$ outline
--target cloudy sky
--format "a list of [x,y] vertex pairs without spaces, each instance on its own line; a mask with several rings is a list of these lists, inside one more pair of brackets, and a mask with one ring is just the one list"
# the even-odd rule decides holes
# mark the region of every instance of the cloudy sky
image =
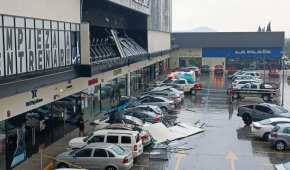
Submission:
[[185,31],[192,30],[197,27],[209,27],[218,31],[257,31],[258,25],[266,26],[269,21],[273,22],[272,23],[272,31],[285,31],[287,36],[290,37],[290,0],[173,0],[173,31]]

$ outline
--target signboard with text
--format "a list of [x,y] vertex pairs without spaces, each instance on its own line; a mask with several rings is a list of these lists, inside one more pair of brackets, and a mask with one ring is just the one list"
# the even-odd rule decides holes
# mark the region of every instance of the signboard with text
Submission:
[[80,35],[79,24],[71,23],[67,23],[59,21],[54,21],[38,19],[19,17],[0,15],[0,78],[3,77],[15,76],[15,75],[58,68],[72,65],[77,63],[79,57],[80,57],[79,53],[80,41]]
[[243,57],[260,57],[275,58],[279,58],[283,56],[283,49],[281,48],[204,48],[202,51],[202,57],[224,57],[228,58]]

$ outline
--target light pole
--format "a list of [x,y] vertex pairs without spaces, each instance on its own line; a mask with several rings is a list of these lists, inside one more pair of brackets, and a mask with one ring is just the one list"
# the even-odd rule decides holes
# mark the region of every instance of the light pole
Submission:
[[281,106],[284,106],[284,99],[285,85],[285,62],[288,58],[285,54],[282,58],[282,67],[283,71],[282,76],[282,100],[281,98],[282,102],[281,100]]

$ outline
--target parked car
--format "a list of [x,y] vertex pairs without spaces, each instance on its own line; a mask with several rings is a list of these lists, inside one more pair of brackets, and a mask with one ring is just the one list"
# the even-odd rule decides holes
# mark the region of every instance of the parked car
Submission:
[[224,72],[224,66],[222,65],[216,65],[214,68],[214,73],[217,74],[223,74]]
[[259,79],[260,77],[261,79],[261,75],[255,71],[243,71],[239,72],[239,74],[233,76],[232,79],[235,79],[235,77],[240,76],[251,76]]
[[175,109],[175,105],[173,101],[163,97],[152,96],[150,95],[146,95],[144,96],[143,96],[139,98],[139,102],[143,104],[159,106],[162,110],[164,112],[173,111]]
[[236,67],[232,66],[231,66],[227,68],[227,72],[230,76],[231,75],[235,74],[238,70]]
[[113,144],[97,143],[99,144],[90,144],[80,149],[74,150],[70,150],[61,154],[60,154],[55,158],[61,163],[58,163],[57,168],[68,168],[71,166],[68,163],[86,168],[86,169],[90,169],[113,170],[128,170],[132,168],[133,166],[133,159],[132,154],[131,152],[127,152],[121,147],[117,145]]
[[138,106],[131,108],[128,109],[135,109],[147,111],[153,112],[159,115],[163,116],[165,113],[163,113],[163,112],[160,108],[160,107],[152,105],[138,105]]
[[250,79],[248,80],[236,80],[232,82],[232,88],[237,89],[241,89],[241,86],[242,88],[245,84],[254,83],[261,83],[259,84],[263,83],[255,79]]
[[290,162],[283,164],[279,164],[275,165],[276,170],[290,170]]
[[257,122],[253,122],[251,129],[253,135],[257,137],[261,138],[267,141],[269,140],[270,134],[274,127],[278,124],[286,123],[290,123],[290,119],[288,118],[281,118],[277,117],[279,118],[273,118],[267,119]]
[[129,110],[125,110],[124,113],[126,115],[132,116],[142,120],[142,121],[152,123],[157,123],[161,122],[161,120],[162,116],[154,113],[154,112],[147,111],[141,110],[135,110],[127,109]]
[[279,125],[275,126],[271,133],[270,140],[271,143],[274,148],[279,151],[283,151],[290,148],[290,124],[277,124]]
[[239,70],[241,71],[238,71],[231,75],[232,74],[228,75],[229,80],[230,79],[231,79],[235,77],[236,76],[241,75],[246,71]]
[[181,99],[183,100],[185,96],[184,97],[184,92],[181,90],[179,90],[171,86],[160,86],[162,87],[157,87],[152,89],[151,91],[153,92],[164,91],[169,93],[173,93],[179,95],[180,95]]
[[180,95],[178,94],[165,91],[151,91],[145,94],[148,94],[146,95],[155,96],[159,96],[164,97],[170,100],[174,101],[175,105],[178,105],[182,103],[182,100]]
[[141,138],[143,146],[147,146],[151,144],[153,139],[152,139],[150,134],[148,130],[144,130],[142,126],[140,126],[129,124],[112,124],[108,125],[105,129],[114,129],[123,130],[138,131],[139,133],[139,137]]
[[210,73],[211,69],[210,71],[210,66],[208,65],[202,65],[201,68],[201,73]]
[[241,75],[239,76],[235,76],[234,80],[233,78],[234,82],[236,80],[256,80],[260,82],[263,82],[263,80],[259,78],[253,76],[245,75]]
[[70,141],[69,142],[69,146],[74,149],[81,148],[89,144],[96,143],[104,143],[115,144],[119,145],[128,151],[132,152],[134,157],[134,158],[140,156],[143,152],[143,147],[141,139],[140,141],[139,133],[138,131],[122,130],[104,129],[93,132],[91,135],[85,137],[81,137],[75,138]]
[[129,124],[136,125],[142,127],[151,125],[152,123],[142,121],[141,119],[131,116],[127,115],[124,115],[124,116],[123,120],[125,124]]
[[190,67],[182,67],[177,69],[176,71],[191,72],[191,71],[195,72],[195,75],[198,76],[201,74],[201,70],[197,67],[196,66],[192,66]]
[[250,105],[242,106],[238,108],[238,116],[241,117],[246,125],[250,125],[253,121],[260,121],[266,119],[277,117],[281,117],[290,118],[290,114],[289,111],[282,107],[274,104],[265,103],[261,103],[261,104],[254,105]]

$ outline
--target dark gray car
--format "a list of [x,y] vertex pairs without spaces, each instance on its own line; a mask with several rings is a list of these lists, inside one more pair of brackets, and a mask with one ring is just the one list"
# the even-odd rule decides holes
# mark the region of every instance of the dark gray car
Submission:
[[283,117],[290,118],[290,114],[289,111],[282,107],[274,104],[265,103],[261,103],[261,104],[254,105],[250,105],[244,106],[239,107],[238,112],[238,116],[241,117],[246,125],[250,125],[253,121],[259,121],[270,118],[277,117]]

